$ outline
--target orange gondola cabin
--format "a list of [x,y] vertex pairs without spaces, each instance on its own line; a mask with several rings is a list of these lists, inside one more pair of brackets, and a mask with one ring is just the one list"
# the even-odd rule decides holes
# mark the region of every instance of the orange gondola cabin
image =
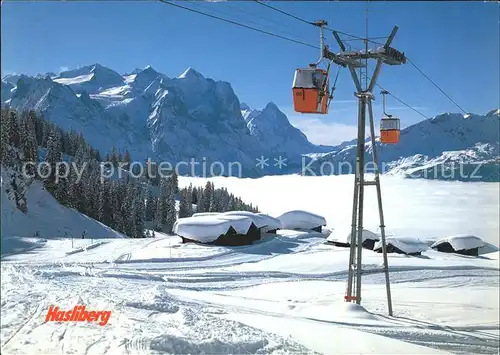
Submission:
[[381,119],[380,124],[380,142],[386,144],[397,144],[400,140],[400,122],[399,118],[386,116]]
[[299,113],[328,114],[329,89],[328,78],[328,72],[325,70],[312,67],[310,68],[296,69],[293,84],[293,92],[294,110]]

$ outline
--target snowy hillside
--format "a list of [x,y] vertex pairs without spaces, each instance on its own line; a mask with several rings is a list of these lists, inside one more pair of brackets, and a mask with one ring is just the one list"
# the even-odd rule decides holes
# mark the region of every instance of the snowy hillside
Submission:
[[[11,253],[15,250],[29,249],[35,247],[41,247],[46,239],[80,237],[85,230],[89,238],[123,238],[125,237],[101,223],[74,210],[63,206],[44,188],[41,182],[35,181],[30,185],[26,194],[27,206],[27,214],[21,212],[16,206],[15,202],[10,199],[7,193],[7,170],[2,167],[2,172],[0,185],[2,206],[1,217],[1,241],[2,255]],[[36,232],[41,240],[33,239]]]
[[[377,138],[376,143],[382,170],[394,174],[404,174],[410,177],[417,177],[473,181],[500,181],[500,160],[499,155],[500,127],[499,122],[500,114],[498,110],[494,110],[483,116],[479,115],[464,116],[460,114],[446,113],[410,126],[402,130],[400,143],[391,145],[381,144]],[[356,140],[335,147],[333,152],[320,156],[311,166],[312,171],[319,171],[320,167],[332,163],[334,168],[338,168],[337,173],[344,162],[350,163],[354,166],[356,150]],[[371,161],[371,142],[367,139],[365,160]]]

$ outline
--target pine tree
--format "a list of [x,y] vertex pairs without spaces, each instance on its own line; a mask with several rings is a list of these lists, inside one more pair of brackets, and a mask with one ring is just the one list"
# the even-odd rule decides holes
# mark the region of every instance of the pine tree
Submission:
[[109,157],[109,161],[115,166],[118,166],[118,153],[115,146],[113,146]]
[[128,169],[128,166],[129,168],[131,162],[131,158],[130,154],[128,150],[125,150],[123,158],[123,162],[126,163],[125,168]]
[[[69,200],[68,191],[69,190],[68,185],[68,179],[64,178],[59,178],[58,182],[53,187],[53,192],[54,196],[60,203],[64,205],[68,205]],[[60,174],[65,176],[66,172],[67,171],[61,171]],[[60,167],[60,169],[66,169],[66,167]]]
[[177,217],[175,198],[176,192],[178,190],[177,179],[176,175],[172,174],[167,180],[166,188],[167,186],[165,205],[165,222],[163,226],[164,233],[172,233],[173,227],[176,221]]
[[54,184],[55,184],[56,164],[61,161],[61,156],[62,154],[59,147],[59,140],[60,138],[58,130],[53,130],[55,131],[50,132],[47,144],[47,148],[45,160],[49,166],[44,168],[43,174],[45,177],[45,182],[49,190],[53,191],[55,187]]
[[197,188],[192,186],[192,184],[190,184],[191,193],[192,195],[191,200],[192,198],[192,203],[196,205],[199,202],[197,201],[198,195],[198,190]]
[[178,180],[178,176],[176,172],[175,173],[175,169],[170,176],[169,178],[171,179],[171,183],[174,189],[174,191],[173,191],[175,195],[179,193]]
[[1,162],[7,167],[12,166],[14,159],[11,153],[10,147],[10,135],[9,133],[11,129],[10,126],[9,112],[8,109],[2,109],[1,114],[1,127],[0,134],[1,146],[0,150],[1,158]]
[[97,218],[98,213],[99,197],[99,189],[100,179],[99,174],[95,166],[95,161],[89,163],[89,169],[88,180],[84,183],[85,206],[86,214],[93,218]]
[[14,111],[10,111],[9,116],[9,123],[7,127],[8,131],[9,139],[9,144],[16,148],[19,147],[20,141],[20,134],[18,118],[17,113]]
[[[23,154],[23,158],[24,162],[32,162],[36,164],[38,161],[38,156],[35,126],[35,118],[31,112],[29,114],[23,115],[23,127],[24,125],[23,134],[23,139],[21,143],[22,147]],[[35,175],[36,168],[32,165],[27,165],[26,169],[26,173],[31,176]]]
[[27,202],[26,198],[27,186],[22,176],[19,171],[13,170],[10,174],[8,186],[6,190],[8,197],[15,202],[17,208],[23,212],[23,213],[27,213]]
[[199,187],[198,189],[197,187],[197,199],[196,197],[197,203],[196,212],[198,213],[207,212],[207,210],[205,210],[205,204],[206,206],[204,192],[203,188]]
[[189,214],[188,207],[190,203],[190,201],[188,201],[190,195],[188,191],[186,189],[182,189],[180,193],[179,210],[179,218],[183,218],[191,216]]
[[107,179],[98,185],[99,191],[98,201],[97,216],[98,220],[103,223],[109,226],[112,222],[112,212],[111,199],[110,192],[111,184]]
[[44,120],[42,116],[36,115],[34,111],[30,111],[29,115],[33,117],[34,118],[37,146],[41,146],[42,145],[43,133],[43,124]]
[[160,182],[160,186],[159,187],[160,191],[159,196],[157,202],[156,211],[154,219],[154,229],[157,231],[163,231],[166,224],[167,206],[166,202],[168,194],[168,188],[167,186],[168,182],[166,178],[162,178]]
[[135,192],[135,204],[134,213],[135,211],[134,220],[134,238],[143,238],[144,236],[145,208],[144,197],[141,188],[137,188]]
[[192,184],[190,184],[187,190],[187,197],[186,195],[187,203],[187,213],[188,217],[192,216],[193,214],[193,203],[192,199],[193,193],[193,188]]
[[48,121],[44,120],[43,122],[42,120],[42,137],[40,145],[44,148],[48,147],[47,146],[49,135],[51,131],[50,123]]
[[153,194],[152,190],[150,186],[149,185],[146,193],[145,218],[146,221],[153,221],[155,214],[157,201]]
[[208,181],[205,186],[203,193],[203,201],[204,205],[203,208],[205,212],[213,212],[213,188],[212,184]]

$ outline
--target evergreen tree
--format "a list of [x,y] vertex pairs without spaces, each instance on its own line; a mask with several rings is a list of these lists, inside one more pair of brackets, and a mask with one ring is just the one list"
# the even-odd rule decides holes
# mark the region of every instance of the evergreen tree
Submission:
[[171,179],[171,183],[174,189],[173,193],[175,194],[175,195],[179,193],[178,182],[178,176],[174,169],[169,178]]
[[166,224],[166,220],[167,208],[166,202],[168,194],[167,179],[162,178],[160,182],[159,190],[160,188],[159,196],[157,202],[156,211],[154,219],[154,230],[161,232]]
[[129,168],[131,162],[131,158],[130,154],[128,150],[125,150],[125,152],[123,158],[123,162],[126,163],[125,168]]
[[59,140],[60,138],[58,130],[53,130],[49,135],[47,146],[45,161],[48,163],[48,168],[46,165],[43,170],[44,179],[47,186],[50,191],[54,190],[55,179],[56,169],[56,164],[61,161],[61,152],[59,146]]
[[48,143],[49,135],[51,131],[50,123],[48,121],[44,120],[43,122],[42,120],[42,136],[41,143],[40,145],[44,148],[46,148]]
[[146,193],[145,214],[145,220],[148,221],[153,221],[155,214],[157,201],[153,194],[152,190],[150,186],[149,185]]
[[192,199],[193,193],[193,188],[192,184],[190,184],[187,190],[186,198],[187,200],[187,216],[189,217],[193,215],[193,203]]
[[115,166],[118,166],[118,153],[115,146],[113,146],[109,157],[109,161]]
[[205,204],[206,206],[204,192],[203,188],[199,187],[198,189],[197,187],[197,199],[196,197],[197,203],[196,212],[198,213],[207,212],[207,210],[205,210]]
[[179,218],[183,218],[188,217],[190,216],[188,207],[191,202],[189,201],[190,199],[189,197],[191,196],[189,192],[185,189],[184,189],[180,192],[179,211]]
[[[24,162],[32,162],[36,164],[38,161],[38,154],[36,138],[35,124],[34,119],[32,115],[27,115],[23,121],[24,130],[23,135],[22,145],[23,157]],[[35,166],[31,165],[27,165],[26,171],[28,175],[34,176],[36,170]]]
[[1,162],[7,167],[12,165],[14,161],[14,156],[12,155],[10,143],[10,135],[9,133],[11,129],[10,126],[10,121],[9,117],[10,113],[7,109],[2,109],[1,114],[1,127],[0,134],[1,146],[0,150],[1,158]]
[[134,219],[134,237],[139,238],[144,237],[144,233],[145,211],[145,206],[143,193],[141,188],[137,188],[135,191],[135,208],[132,210],[135,212]]
[[107,179],[104,182],[98,185],[99,191],[98,201],[97,216],[98,220],[103,223],[109,226],[112,222],[112,208],[111,203],[112,201],[110,192],[111,184]]
[[204,203],[203,210],[206,212],[213,212],[213,188],[212,183],[208,181],[205,186],[203,193],[203,205]]
[[175,206],[176,205],[175,200],[176,191],[178,190],[177,180],[177,176],[173,173],[167,180],[166,189],[165,211],[164,209],[165,217],[165,222],[163,226],[163,231],[166,233],[172,233],[173,227],[177,218],[177,214]]
[[6,128],[8,130],[9,140],[9,144],[16,148],[19,147],[20,141],[20,133],[17,113],[14,111],[10,111],[9,116],[9,122]]
[[23,213],[27,213],[27,202],[26,198],[27,186],[25,182],[21,173],[17,170],[13,169],[10,174],[9,178],[9,182],[6,191],[7,195],[11,200],[15,202],[17,208],[23,212]]

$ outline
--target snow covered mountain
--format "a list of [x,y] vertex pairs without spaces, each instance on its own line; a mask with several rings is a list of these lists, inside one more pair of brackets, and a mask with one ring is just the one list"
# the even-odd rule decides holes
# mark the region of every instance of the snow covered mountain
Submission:
[[80,93],[83,91],[87,91],[89,93],[94,94],[108,88],[120,86],[125,84],[122,76],[114,71],[96,63],[92,65],[86,66],[76,69],[62,72],[58,75],[52,78],[56,82],[61,84],[70,86],[75,92]]
[[[376,143],[382,171],[391,174],[404,174],[410,177],[421,177],[433,179],[446,179],[470,181],[500,181],[499,137],[500,133],[499,119],[500,115],[499,110],[494,110],[484,115],[475,115],[465,116],[455,113],[446,113],[410,126],[402,130],[400,143],[393,145],[381,144],[377,138]],[[335,173],[346,173],[350,166],[354,166],[356,150],[356,139],[348,144],[343,143],[330,153],[323,155],[310,164],[311,171],[316,172],[320,171],[322,164],[324,171],[332,168],[337,169]],[[371,161],[371,141],[367,140],[365,160]]]
[[10,99],[12,95],[12,91],[15,87],[15,85],[10,82],[2,80],[1,83],[1,102],[4,102]]
[[252,136],[256,137],[262,146],[267,150],[271,152],[281,152],[285,151],[294,154],[302,154],[314,152],[326,152],[331,151],[333,147],[323,147],[312,144],[301,130],[291,125],[286,115],[279,109],[275,103],[269,102],[263,110],[252,110],[248,105],[243,104],[241,108],[243,117]]
[[[179,161],[190,162],[194,159],[195,173],[200,174],[216,161],[225,166],[222,172],[219,164],[213,174],[229,174],[228,166],[235,162],[241,164],[243,175],[252,177],[264,175],[304,172],[301,160],[304,155],[313,162],[306,167],[317,174],[323,163],[333,164],[335,173],[339,173],[336,163],[354,162],[356,140],[333,147],[312,144],[300,130],[292,126],[283,112],[272,101],[262,110],[253,109],[239,100],[229,83],[211,80],[190,67],[178,77],[170,78],[148,66],[123,75],[99,64],[94,64],[56,74],[50,73],[33,77],[22,75],[8,75],[2,79],[2,103],[17,109],[35,109],[64,129],[74,129],[83,133],[87,140],[104,154],[108,153],[113,145],[122,152],[127,149],[134,160],[144,160],[149,157],[157,161],[166,161],[174,165]],[[485,115],[473,115],[466,117],[459,114],[445,113],[402,130],[401,141],[398,145],[382,145],[377,141],[385,173],[402,173],[417,177],[444,178],[460,164],[463,169],[474,171],[480,162],[484,180],[498,180],[499,123],[499,111],[495,110]],[[272,160],[281,156],[286,158],[286,167],[277,168]],[[264,169],[256,166],[257,159],[263,156],[270,159]],[[191,165],[180,165],[181,173],[193,172]],[[437,168],[443,171],[436,174],[429,171]],[[366,150],[368,154],[371,148],[368,143]],[[324,174],[333,172],[323,169]],[[232,173],[237,174],[238,167]]]
[[[263,111],[256,111],[252,121],[245,122],[239,100],[229,83],[206,78],[191,67],[178,77],[170,78],[148,66],[122,76],[114,71],[99,64],[94,64],[52,75],[29,77],[24,75],[7,77],[2,80],[2,103],[17,109],[34,109],[43,113],[45,118],[57,122],[62,128],[82,131],[89,142],[103,153],[108,153],[113,145],[121,151],[128,149],[134,160],[144,160],[148,157],[158,161],[167,161],[174,165],[178,162],[195,160],[197,173],[201,172],[202,164],[217,161],[223,164],[239,162],[245,175],[250,176],[262,175],[263,171],[256,168],[256,158],[262,155],[283,155],[298,162],[302,153],[324,152],[330,149],[310,143],[302,132],[289,124],[287,117],[273,104],[269,104]],[[273,173],[271,166],[265,173]]]

